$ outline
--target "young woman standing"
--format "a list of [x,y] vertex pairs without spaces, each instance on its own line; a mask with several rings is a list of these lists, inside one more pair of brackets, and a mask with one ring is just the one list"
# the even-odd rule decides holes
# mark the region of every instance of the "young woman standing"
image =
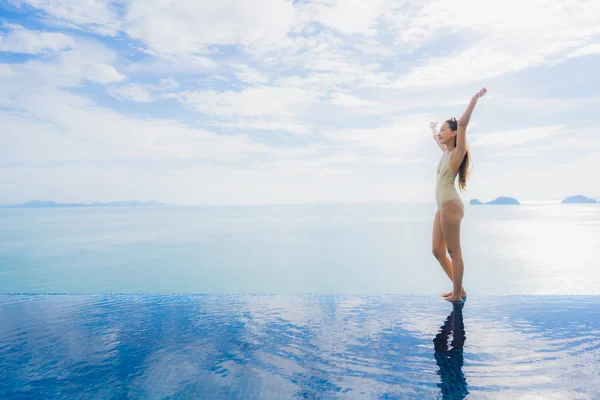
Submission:
[[[462,219],[464,215],[464,205],[455,186],[456,175],[459,176],[458,182],[460,190],[465,190],[467,181],[469,177],[469,167],[470,153],[467,145],[466,130],[473,111],[479,99],[486,94],[488,89],[484,88],[474,95],[467,108],[458,121],[454,118],[444,122],[439,131],[436,130],[437,122],[430,123],[434,139],[442,150],[443,154],[438,166],[437,172],[436,191],[437,211],[435,215],[433,227],[433,254],[440,263],[445,272],[453,283],[453,291],[441,294],[444,299],[451,302],[465,302],[467,294],[462,285],[464,270],[460,241],[460,230]],[[451,257],[446,257],[446,250]]]

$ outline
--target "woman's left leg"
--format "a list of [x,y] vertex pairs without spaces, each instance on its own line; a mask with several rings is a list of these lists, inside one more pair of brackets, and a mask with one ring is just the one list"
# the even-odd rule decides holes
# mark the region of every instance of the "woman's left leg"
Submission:
[[452,271],[453,293],[444,299],[452,302],[457,301],[462,301],[461,291],[464,272],[464,266],[460,241],[460,231],[462,219],[464,215],[464,209],[462,204],[457,201],[453,200],[445,203],[442,208],[440,218],[443,234],[452,263]]

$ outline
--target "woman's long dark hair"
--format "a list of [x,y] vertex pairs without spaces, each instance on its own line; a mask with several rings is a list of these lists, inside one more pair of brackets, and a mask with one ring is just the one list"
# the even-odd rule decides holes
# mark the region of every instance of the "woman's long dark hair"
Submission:
[[[470,166],[469,168],[470,160],[470,150],[468,144],[466,147],[466,152],[464,157],[460,165],[459,170],[459,187],[461,191],[466,190],[466,183],[470,176]],[[457,121],[455,117],[451,119],[446,121],[451,131],[457,131]],[[454,146],[456,147],[457,142],[457,138],[455,135],[454,140]]]

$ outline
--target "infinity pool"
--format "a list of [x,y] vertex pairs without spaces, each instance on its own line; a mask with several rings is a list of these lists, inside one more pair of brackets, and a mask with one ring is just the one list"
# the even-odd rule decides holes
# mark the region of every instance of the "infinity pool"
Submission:
[[12,294],[0,296],[0,398],[157,399],[195,398],[206,399],[283,399],[292,398],[337,399],[461,399],[466,397],[478,399],[600,399],[600,296],[493,296],[469,298],[463,308],[430,296],[222,295],[125,295]]

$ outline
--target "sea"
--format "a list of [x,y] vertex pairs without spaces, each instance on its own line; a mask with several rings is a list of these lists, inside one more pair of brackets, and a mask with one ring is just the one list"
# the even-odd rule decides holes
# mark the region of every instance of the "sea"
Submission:
[[331,399],[600,399],[600,205],[526,204],[511,206],[466,206],[461,235],[465,272],[463,284],[468,294],[466,303],[448,303],[438,296],[452,286],[431,251],[434,204],[321,204],[315,205],[225,206],[178,206],[0,209],[0,398],[155,399],[277,399],[298,398]]

